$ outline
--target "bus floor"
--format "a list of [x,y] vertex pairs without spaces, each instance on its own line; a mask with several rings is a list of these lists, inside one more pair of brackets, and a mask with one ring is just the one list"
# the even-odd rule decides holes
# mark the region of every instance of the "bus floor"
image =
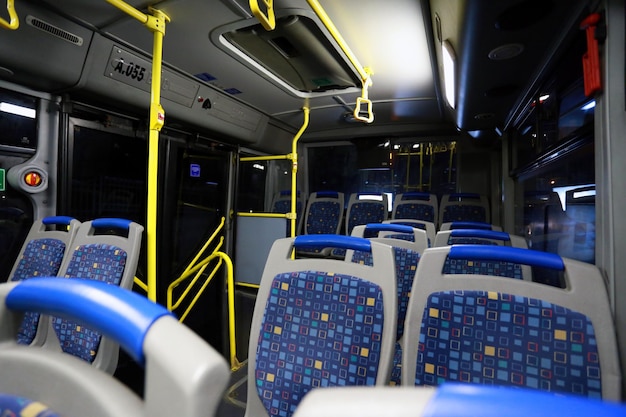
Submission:
[[247,387],[248,361],[246,360],[239,369],[231,373],[229,384],[224,394],[221,402],[216,413],[216,417],[244,417],[247,398]]

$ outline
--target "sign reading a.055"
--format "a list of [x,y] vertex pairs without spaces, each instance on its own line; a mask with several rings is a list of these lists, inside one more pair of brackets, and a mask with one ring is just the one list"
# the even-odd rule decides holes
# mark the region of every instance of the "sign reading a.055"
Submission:
[[118,59],[114,68],[114,70],[120,74],[138,81],[142,81],[144,79],[146,72],[146,68],[138,64],[131,62],[125,63],[123,59]]

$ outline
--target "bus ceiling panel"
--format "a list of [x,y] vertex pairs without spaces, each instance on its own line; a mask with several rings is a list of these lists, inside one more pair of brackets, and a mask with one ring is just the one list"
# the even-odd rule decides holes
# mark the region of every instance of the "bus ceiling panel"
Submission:
[[[571,30],[578,30],[578,20],[584,8],[590,2],[583,0],[504,0],[495,2],[488,0],[477,0],[452,2],[445,0],[431,0],[431,16],[435,24],[436,37],[451,44],[455,54],[458,78],[457,85],[456,123],[462,130],[475,131],[484,130],[488,131],[506,126],[515,108],[526,103],[519,103],[519,99],[536,87],[537,80],[544,76],[551,62],[556,56],[557,47]],[[442,67],[440,63],[439,69],[443,80]],[[438,49],[438,58],[441,62],[441,53]]]
[[[161,88],[161,103],[165,113],[166,123],[173,120],[197,127],[199,130],[250,144],[256,142],[263,133],[268,121],[268,116],[264,114],[224,92],[200,80],[169,66],[164,66],[162,71]],[[150,57],[101,35],[96,34],[85,65],[85,70],[81,79],[75,90],[75,95],[100,102],[109,106],[115,102],[119,106],[133,109],[136,114],[140,109],[144,109],[147,118],[150,101],[152,63]]]
[[32,2],[19,2],[16,8],[19,15],[20,23],[18,30],[0,30],[0,79],[41,91],[50,92],[58,91],[72,86],[78,81],[92,37],[91,31]]
[[[339,48],[323,28],[325,39],[332,47],[331,54],[307,44],[311,27],[306,24],[286,27],[284,36],[280,36],[282,32],[270,33],[255,29],[260,34],[257,38],[250,36],[252,30],[232,36],[251,49],[258,47],[265,51],[269,47],[277,54],[299,53],[299,49],[291,50],[290,46],[305,48],[303,54],[313,54],[303,62],[323,61],[326,73],[316,74],[302,65],[305,85],[318,87],[313,93],[299,95],[279,84],[264,72],[235,56],[231,49],[223,47],[224,35],[236,29],[258,25],[258,21],[250,16],[248,2],[241,0],[226,0],[211,2],[204,0],[178,0],[155,3],[155,7],[166,13],[172,19],[167,25],[163,42],[163,59],[167,64],[203,81],[270,116],[299,111],[305,103],[305,97],[340,96],[352,106],[361,92],[360,80],[344,70],[347,58],[332,56]],[[345,0],[341,1],[321,0],[321,4],[362,66],[371,67],[373,84],[369,89],[369,97],[374,103],[374,113],[378,102],[413,100],[429,100],[438,94],[434,82],[434,62],[429,55],[430,18],[420,7],[427,1],[396,0],[392,3],[369,0]],[[126,41],[147,54],[151,53],[152,41],[149,32],[133,19],[102,19],[94,14],[93,18],[82,15],[85,20],[90,19],[106,34]],[[312,19],[317,27],[324,27],[305,0],[275,0],[273,4],[277,16],[305,16]],[[412,122],[416,124],[430,122],[430,113],[424,119],[420,113],[414,113]],[[80,0],[72,0],[72,9],[84,7]],[[301,124],[301,118],[288,125],[297,130]],[[394,122],[384,120],[382,111],[375,123]],[[339,86],[342,81],[351,85],[346,88]],[[344,72],[334,79],[338,69]],[[63,3],[56,7],[67,8]]]

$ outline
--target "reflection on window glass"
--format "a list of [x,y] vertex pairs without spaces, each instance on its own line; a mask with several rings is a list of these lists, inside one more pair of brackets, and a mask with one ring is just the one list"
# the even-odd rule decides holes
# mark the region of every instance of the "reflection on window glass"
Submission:
[[403,140],[395,142],[388,139],[364,139],[354,140],[353,144],[313,147],[308,148],[308,186],[310,192],[331,190],[345,193],[346,205],[351,193],[387,193],[389,200],[389,207],[393,205],[393,199],[397,194],[414,191],[429,192],[441,195],[456,191],[456,151],[454,142],[424,142]]
[[567,257],[591,263],[595,262],[595,197],[593,144],[590,143],[545,169],[537,172],[520,182],[524,200],[523,219],[517,219],[517,233],[526,235],[530,248],[554,253]]

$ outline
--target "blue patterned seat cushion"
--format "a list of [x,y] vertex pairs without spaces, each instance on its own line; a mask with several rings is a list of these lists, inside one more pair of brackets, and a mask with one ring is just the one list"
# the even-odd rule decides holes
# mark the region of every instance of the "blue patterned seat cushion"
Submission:
[[[60,268],[66,246],[64,242],[59,239],[44,238],[32,240],[28,243],[20,260],[11,281],[17,281],[37,276],[42,277],[49,277],[56,276]],[[31,312],[26,312],[18,330],[17,339],[17,343],[27,345],[31,343],[35,337],[40,316],[39,313]]]
[[270,415],[290,416],[305,394],[315,387],[338,386],[374,385],[377,377],[384,320],[382,291],[378,285],[352,276],[311,271],[278,274],[273,280],[262,320],[256,355],[255,381],[259,397]]
[[43,404],[26,398],[8,394],[0,393],[0,416],[5,417],[59,417],[59,415]]
[[467,259],[454,259],[446,258],[443,268],[442,273],[447,274],[475,274],[495,276],[506,277],[518,279],[523,279],[523,273],[521,264],[504,261],[469,260]]
[[489,222],[488,221],[485,208],[480,206],[466,205],[451,205],[445,207],[442,214],[442,223],[457,221]]
[[[105,244],[88,244],[75,249],[64,277],[76,277],[105,282],[112,285],[120,285],[126,263],[127,253],[116,246]],[[80,325],[73,321],[57,317],[51,317],[53,325],[64,352],[69,353],[91,363],[95,357],[101,338],[100,333]]]
[[398,205],[395,212],[395,219],[413,219],[434,222],[434,207],[430,205],[414,203],[404,203]]
[[352,204],[352,205],[348,214],[348,230],[347,234],[350,235],[354,227],[358,225],[362,225],[370,223],[383,223],[381,222],[387,218],[387,208],[379,202],[370,202],[364,201]]
[[[397,312],[396,341],[402,337],[404,330],[404,326],[409,300],[414,279],[420,257],[420,253],[405,248],[393,247],[395,272],[397,295]],[[372,266],[373,263],[371,253],[362,251],[354,251],[351,262]]]
[[454,381],[530,388],[548,391],[577,394],[601,399],[601,378],[599,358],[593,325],[587,316],[563,307],[536,299],[492,292],[476,291],[446,291],[431,294],[425,307],[421,327],[416,366],[415,384],[436,386],[446,381]]
[[307,218],[306,230],[307,234],[335,234],[341,218],[342,208],[339,202],[323,201],[312,203]]
[[396,342],[393,360],[393,364],[391,373],[390,378],[389,385],[401,385],[402,358],[402,347],[400,342]]

